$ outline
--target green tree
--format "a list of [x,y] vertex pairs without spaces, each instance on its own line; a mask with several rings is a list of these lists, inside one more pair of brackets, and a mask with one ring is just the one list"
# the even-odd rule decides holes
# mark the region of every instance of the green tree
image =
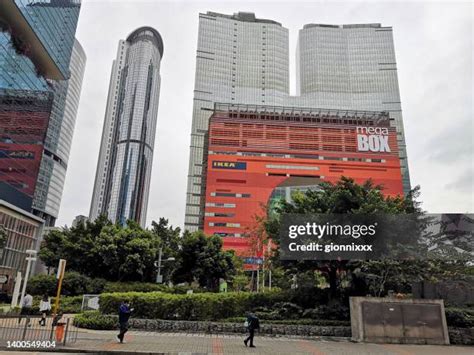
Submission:
[[[168,220],[164,218],[160,218],[158,223],[154,221],[152,223],[152,227],[151,231],[159,238],[161,242],[162,254],[163,259],[165,260],[168,258],[173,257],[176,259],[179,252],[181,242],[180,229],[179,227],[174,228],[170,225]],[[172,274],[176,267],[175,262],[163,262],[162,264],[161,273],[163,277],[163,283],[167,283],[171,278]]]
[[[386,213],[390,214],[405,213],[421,213],[420,204],[415,200],[419,195],[419,186],[413,189],[406,198],[400,196],[394,197],[387,197],[383,195],[381,186],[374,185],[370,179],[360,186],[351,178],[342,177],[336,184],[323,183],[320,190],[308,190],[304,193],[298,192],[292,196],[293,202],[281,201],[275,208],[275,212],[265,225],[266,231],[275,243],[279,243],[280,216],[284,213],[303,214],[365,214]],[[275,265],[281,265],[287,269],[295,269],[302,273],[311,270],[319,270],[326,279],[329,285],[332,297],[336,298],[341,274],[345,272],[350,264],[346,261],[289,261],[283,262],[278,259],[278,251],[274,259]]]
[[220,278],[228,280],[235,274],[235,268],[233,260],[233,252],[222,250],[222,241],[220,237],[216,236],[206,236],[203,232],[199,231],[192,233],[186,231],[183,236],[181,248],[177,258],[177,267],[173,275],[173,281],[176,283],[197,281],[201,287],[205,287],[211,290],[217,290]]
[[113,281],[152,281],[156,272],[154,263],[158,256],[158,251],[161,244],[160,237],[155,233],[143,229],[135,222],[129,220],[126,227],[113,224],[103,215],[94,221],[81,224],[76,227],[53,230],[45,236],[39,255],[47,267],[56,267],[60,258],[67,259],[67,269],[76,271],[80,273],[94,278],[98,277]]

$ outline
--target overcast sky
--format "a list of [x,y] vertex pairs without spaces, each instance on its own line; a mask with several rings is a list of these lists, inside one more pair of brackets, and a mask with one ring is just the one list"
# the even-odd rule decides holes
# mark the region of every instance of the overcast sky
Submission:
[[379,23],[393,28],[407,147],[412,186],[421,185],[423,208],[429,212],[474,212],[473,121],[473,8],[471,3],[437,2],[306,2],[286,1],[239,2],[163,1],[105,1],[83,0],[77,35],[87,55],[87,63],[61,207],[57,226],[70,225],[73,218],[80,213],[88,216],[94,181],[112,62],[116,54],[118,42],[139,26],[148,25],[157,29],[164,39],[164,56],[161,63],[162,80],[147,223],[165,216],[174,226],[183,226],[193,98],[194,76],[199,13],[209,11],[231,14],[240,11],[254,12],[259,17],[278,21],[290,31],[290,78],[292,95],[295,91],[294,60],[298,30],[308,23],[342,24],[353,23]]

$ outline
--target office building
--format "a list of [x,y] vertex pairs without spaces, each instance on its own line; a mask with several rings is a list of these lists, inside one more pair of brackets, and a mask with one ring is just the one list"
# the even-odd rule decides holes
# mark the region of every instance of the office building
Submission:
[[83,225],[88,221],[88,217],[83,215],[77,215],[72,222],[71,226],[74,227],[78,227],[79,225]]
[[251,250],[249,239],[244,237],[257,231],[257,217],[263,217],[281,197],[289,201],[294,190],[317,189],[321,182],[337,182],[341,176],[352,177],[356,183],[362,184],[370,177],[375,185],[383,185],[383,194],[394,197],[403,194],[402,179],[396,133],[396,129],[390,125],[389,113],[370,111],[343,111],[322,109],[251,105],[216,104],[216,109],[210,120],[208,139],[208,151],[205,161],[207,167],[206,174],[204,233],[223,237],[224,249],[233,249],[242,257],[253,257],[259,253]]
[[113,62],[99,156],[89,218],[93,220],[101,214],[106,214],[112,221],[125,224],[127,220],[135,220],[145,227],[152,164],[160,87],[160,64],[163,53],[163,42],[159,32],[150,27],[140,27],[131,33],[126,40],[120,40],[116,58]]
[[205,170],[204,162],[205,150],[205,136],[208,130],[209,118],[213,111],[215,102],[279,105],[283,105],[289,93],[289,54],[288,30],[276,21],[255,18],[254,14],[240,12],[231,16],[209,12],[199,15],[199,31],[196,61],[196,69],[188,178],[187,187],[185,228],[191,231],[202,229],[203,217],[204,185],[203,174]]
[[54,224],[58,207],[43,207],[40,202],[36,210],[34,200],[39,202],[48,197],[41,194],[36,195],[36,188],[39,180],[48,185],[47,179],[51,179],[51,190],[62,191],[62,187],[50,175],[58,175],[52,171],[48,172],[43,162],[46,156],[64,165],[63,159],[47,141],[54,142],[56,138],[48,135],[55,131],[61,133],[65,127],[55,128],[63,122],[70,122],[69,118],[62,119],[62,113],[65,109],[65,99],[55,99],[56,90],[60,92],[61,83],[71,77],[69,66],[80,7],[80,0],[53,0],[47,1],[5,0],[0,3],[0,198],[29,212],[37,213],[46,218],[48,226]]
[[86,61],[86,55],[79,42],[75,40],[71,56],[69,68],[70,76],[68,80],[53,83],[54,95],[48,126],[44,142],[44,148],[35,189],[32,207],[34,214],[44,219],[47,226],[53,226],[58,215],[65,181],[70,150],[73,137],[81,90]]
[[[43,228],[43,220],[36,216],[18,207],[3,200],[0,200],[0,225],[1,233],[5,233],[6,237],[6,241],[2,249],[0,247],[0,275],[7,281],[4,283],[0,283],[0,292],[4,292],[11,294],[14,284],[14,279],[18,271],[21,272],[23,277],[25,276],[27,264],[26,258],[28,255],[26,250],[39,250],[39,244]],[[34,271],[34,264],[30,270]]]
[[307,24],[299,33],[297,49],[297,86],[300,96],[296,99],[302,107],[325,107],[335,109],[368,110],[389,112],[392,126],[396,126],[400,160],[403,178],[404,192],[410,191],[410,183],[400,97],[392,27],[386,27],[379,24],[329,25]]
[[254,105],[274,105],[300,108],[317,107],[346,111],[351,110],[389,112],[390,124],[397,129],[398,146],[405,194],[410,187],[393,40],[392,28],[374,24],[348,25],[307,25],[300,31],[296,53],[297,83],[297,96],[289,96],[288,30],[275,21],[258,19],[252,13],[241,13],[226,15],[209,12],[200,15],[193,111],[186,207],[185,228],[191,231],[204,228],[204,182],[206,146],[205,136],[208,132],[209,118],[213,112],[215,102]]

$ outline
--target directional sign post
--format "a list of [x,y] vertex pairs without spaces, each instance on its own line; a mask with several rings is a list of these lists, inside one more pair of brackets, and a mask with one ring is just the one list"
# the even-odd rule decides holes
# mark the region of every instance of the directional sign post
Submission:
[[63,280],[65,271],[66,264],[66,260],[64,259],[60,259],[56,276],[58,280],[57,288],[57,292],[54,305],[53,314],[56,315],[59,307],[60,297],[62,285]]

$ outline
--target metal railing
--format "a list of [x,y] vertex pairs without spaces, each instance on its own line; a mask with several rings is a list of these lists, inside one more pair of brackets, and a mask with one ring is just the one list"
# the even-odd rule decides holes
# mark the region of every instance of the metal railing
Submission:
[[73,326],[73,322],[72,318],[62,318],[56,323],[52,316],[47,316],[44,322],[41,322],[41,316],[37,315],[2,315],[0,318],[0,346],[6,346],[7,342],[20,341],[54,341],[56,346],[64,345],[76,342],[78,333],[77,328]]

